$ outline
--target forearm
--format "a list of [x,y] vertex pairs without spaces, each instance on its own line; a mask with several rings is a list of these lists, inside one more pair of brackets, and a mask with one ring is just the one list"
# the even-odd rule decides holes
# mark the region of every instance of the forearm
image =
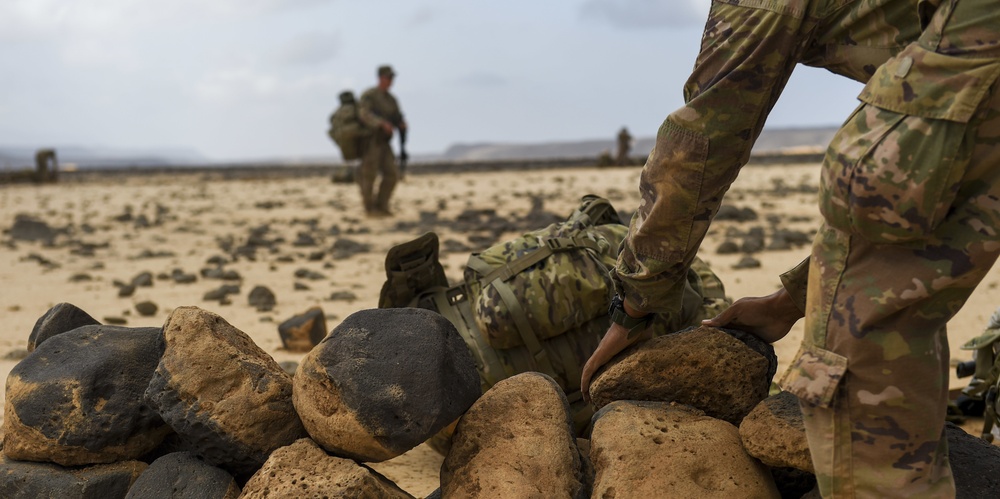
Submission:
[[789,77],[798,57],[800,20],[765,10],[714,3],[696,67],[685,87],[686,105],[670,115],[659,129],[655,146],[641,174],[640,183],[641,204],[634,216],[615,273],[628,303],[638,310],[671,313],[679,306],[679,297],[687,269],[694,258],[725,193],[744,164],[769,112]]

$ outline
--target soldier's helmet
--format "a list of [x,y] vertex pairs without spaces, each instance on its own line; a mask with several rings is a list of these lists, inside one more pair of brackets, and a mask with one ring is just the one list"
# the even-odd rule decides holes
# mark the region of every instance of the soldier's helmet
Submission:
[[339,100],[341,104],[351,104],[355,103],[355,97],[352,91],[344,91],[339,94]]
[[377,74],[380,77],[387,76],[391,78],[395,76],[395,73],[390,65],[383,65],[378,67]]

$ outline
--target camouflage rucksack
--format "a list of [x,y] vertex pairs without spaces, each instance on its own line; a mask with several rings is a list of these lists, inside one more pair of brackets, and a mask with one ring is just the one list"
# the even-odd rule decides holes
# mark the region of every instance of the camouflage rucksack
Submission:
[[985,331],[979,336],[964,344],[961,349],[974,351],[974,368],[973,377],[969,384],[962,390],[963,394],[974,400],[982,401],[985,405],[984,426],[981,437],[991,443],[994,438],[994,427],[1000,424],[1000,398],[998,394],[1000,390],[1000,309],[997,309],[992,315]]
[[349,91],[344,91],[339,95],[340,105],[330,117],[330,127],[327,134],[337,145],[340,149],[344,160],[351,160],[358,159],[362,154],[364,142],[371,134],[371,130],[362,123],[358,117],[358,110],[354,95]]
[[[628,231],[608,201],[594,196],[585,196],[579,207],[567,220],[493,247],[470,257],[463,282],[450,287],[438,258],[438,236],[432,232],[389,249],[386,259],[387,280],[381,290],[379,308],[416,307],[439,312],[455,326],[475,358],[484,392],[501,380],[524,372],[535,371],[550,375],[567,394],[578,432],[585,429],[593,413],[591,406],[583,402],[579,387],[582,367],[596,348],[610,324],[607,315],[611,294],[609,271],[617,258],[619,243]],[[683,300],[681,318],[658,317],[653,324],[654,334],[664,334],[699,324],[701,319],[713,316],[729,305],[721,282],[703,261],[696,259],[689,274]],[[562,304],[549,305],[548,300],[565,300],[587,309],[566,314],[569,320],[561,322],[537,315],[557,310]],[[566,274],[540,278],[533,275],[543,271]],[[480,327],[481,323],[495,332],[492,338]],[[534,285],[564,288],[560,289],[530,289]],[[503,288],[505,284],[514,295],[512,300]],[[479,262],[502,261],[502,265]],[[489,309],[492,303],[497,303],[497,310]],[[540,302],[525,301],[517,296]]]

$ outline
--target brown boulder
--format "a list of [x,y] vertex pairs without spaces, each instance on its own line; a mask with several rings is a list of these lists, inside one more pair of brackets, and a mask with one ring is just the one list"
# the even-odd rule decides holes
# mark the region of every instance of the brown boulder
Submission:
[[448,453],[441,467],[441,488],[443,497],[527,497],[564,498],[588,497],[566,397],[553,379],[541,373],[531,372],[517,375],[497,383],[474,404],[459,421]]
[[592,497],[681,498],[692,497],[773,498],[780,497],[768,468],[747,454],[742,447],[737,428],[726,422],[706,416],[701,411],[681,405],[661,402],[617,401],[606,406],[595,415],[591,441],[591,458],[596,473]]
[[234,474],[237,478],[248,476],[261,466],[272,451],[305,436],[305,431],[292,405],[292,378],[244,333],[231,325],[218,315],[193,307],[180,307],[173,311],[163,326],[166,349],[145,393],[145,399],[177,433],[185,446],[209,462]]
[[798,398],[789,392],[781,392],[767,398],[755,407],[743,420],[738,429],[746,451],[770,467],[788,467],[812,473],[814,472],[804,428],[803,418]]
[[325,315],[320,307],[313,307],[303,313],[295,316],[281,323],[278,327],[279,336],[285,349],[292,352],[308,352],[324,338],[327,334]]
[[390,480],[373,470],[350,460],[328,455],[312,440],[305,438],[274,451],[263,466],[244,486],[241,499],[295,498],[312,499],[348,497],[389,499],[396,498],[406,499],[414,497],[401,489]]
[[703,326],[658,337],[626,349],[598,372],[592,383],[591,394],[594,405],[599,408],[617,400],[657,401],[676,402],[698,408],[713,417],[738,425],[744,416],[767,396],[777,363],[772,347],[756,337],[740,331],[719,329]]

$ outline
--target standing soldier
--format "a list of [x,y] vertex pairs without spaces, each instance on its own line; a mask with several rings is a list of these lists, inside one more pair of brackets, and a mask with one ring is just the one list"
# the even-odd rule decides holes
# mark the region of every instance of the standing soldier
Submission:
[[[378,85],[363,92],[359,104],[359,118],[367,126],[375,130],[366,144],[358,177],[365,211],[368,216],[379,217],[391,216],[389,201],[399,177],[399,172],[390,143],[394,129],[405,130],[407,126],[395,97],[389,93],[395,74],[390,66],[384,65],[377,69]],[[381,174],[381,180],[377,195],[374,191],[375,177]]]
[[616,164],[619,166],[630,164],[629,158],[629,154],[631,147],[632,136],[629,133],[626,127],[622,127],[618,135],[617,154]]
[[614,273],[621,311],[584,369],[580,387],[586,397],[595,369],[642,336],[647,312],[676,313],[685,275],[727,190],[746,161],[768,115],[797,63],[820,67],[865,83],[858,106],[833,139],[822,166],[819,200],[824,222],[815,238],[809,262],[783,277],[784,288],[766,297],[740,300],[708,325],[738,327],[775,342],[801,317],[806,317],[803,347],[782,381],[782,387],[799,397],[819,489],[823,497],[954,497],[956,492],[943,431],[947,400],[949,355],[945,324],[957,312],[1000,255],[1000,149],[996,145],[1000,132],[1000,13],[994,0],[722,0],[713,2],[695,69],[685,87],[685,105],[666,117],[640,179],[641,202],[625,241]]

